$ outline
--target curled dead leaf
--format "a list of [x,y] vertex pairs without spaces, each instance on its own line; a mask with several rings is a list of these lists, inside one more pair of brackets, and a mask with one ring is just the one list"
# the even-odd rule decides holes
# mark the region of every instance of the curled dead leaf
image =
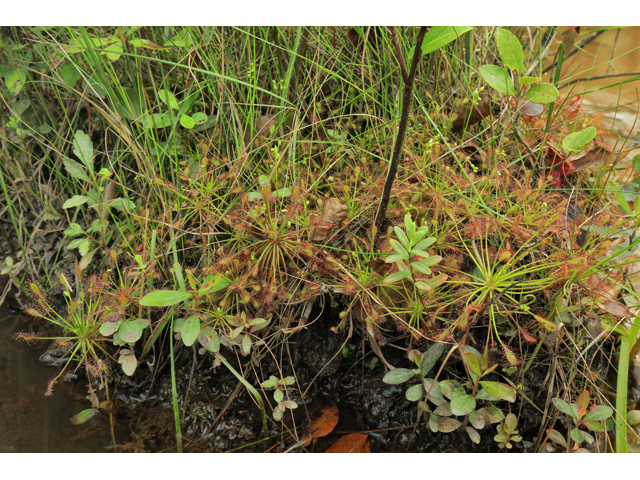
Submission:
[[367,435],[363,434],[357,434],[349,434],[342,437],[328,449],[324,453],[371,453],[370,443]]
[[479,122],[483,118],[489,115],[491,110],[491,105],[489,93],[485,91],[480,93],[480,102],[475,106],[471,107],[470,103],[463,106],[455,112],[456,117],[453,122],[451,131],[454,133],[460,133],[466,125],[467,128]]
[[348,206],[335,197],[328,198],[324,202],[323,214],[319,221],[319,225],[310,232],[309,237],[309,241],[316,242],[324,240],[328,232],[333,226],[333,225],[346,219],[348,212]]
[[597,303],[598,306],[607,312],[615,316],[622,318],[626,318],[633,317],[633,313],[629,310],[620,304],[612,301],[610,301],[603,303]]
[[543,113],[544,108],[542,104],[535,104],[530,101],[526,101],[522,106],[520,112],[523,116],[527,116],[532,117],[538,116]]
[[572,172],[583,171],[589,169],[595,169],[599,168],[604,164],[608,164],[612,159],[614,152],[609,148],[599,145],[588,151],[575,155],[569,156],[566,161],[570,162],[573,165]]

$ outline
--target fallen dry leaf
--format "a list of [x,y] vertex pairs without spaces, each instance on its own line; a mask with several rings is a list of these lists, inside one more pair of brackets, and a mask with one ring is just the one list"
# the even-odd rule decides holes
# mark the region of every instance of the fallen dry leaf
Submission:
[[589,169],[595,169],[600,168],[604,163],[608,164],[615,153],[603,146],[597,146],[587,152],[583,152],[579,154],[569,156],[566,161],[572,165],[572,173]]
[[328,449],[325,453],[371,453],[370,443],[367,435],[353,433],[355,434],[349,434],[342,437]]
[[328,232],[333,226],[333,225],[346,219],[348,212],[348,207],[338,199],[334,197],[324,200],[324,205],[323,214],[319,222],[319,225],[310,232],[309,240],[313,242],[324,240]]
[[633,317],[633,313],[629,310],[623,306],[618,303],[609,301],[602,304],[601,303],[597,303],[598,306],[607,312],[613,315],[618,317],[625,318]]
[[488,92],[484,91],[480,93],[480,101],[477,106],[473,106],[470,114],[470,104],[466,104],[455,112],[456,117],[453,122],[451,130],[454,133],[458,133],[462,131],[465,126],[468,128],[490,114],[491,108],[490,98]]
[[303,422],[303,430],[305,434],[300,440],[286,450],[284,453],[287,453],[300,446],[308,446],[314,438],[324,437],[333,431],[338,422],[339,416],[339,412],[336,404],[332,401],[325,401],[316,403],[309,407],[307,419]]
[[339,419],[339,413],[337,405],[332,401],[324,401],[313,404],[308,411],[308,425],[307,429],[309,439],[302,446],[306,446],[310,444],[312,439],[323,437],[331,433],[337,424]]

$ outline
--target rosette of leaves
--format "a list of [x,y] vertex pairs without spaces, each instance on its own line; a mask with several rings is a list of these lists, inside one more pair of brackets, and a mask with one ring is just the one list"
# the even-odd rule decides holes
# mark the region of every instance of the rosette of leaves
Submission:
[[[594,437],[588,432],[584,430],[584,427],[590,431],[595,432],[605,432],[614,429],[614,423],[610,418],[614,412],[612,408],[604,405],[593,405],[589,407],[590,400],[588,391],[584,390],[579,396],[576,403],[569,403],[559,398],[552,399],[554,405],[562,412],[566,414],[575,426],[569,432],[569,436],[573,442],[572,450],[577,450],[582,443],[586,441],[589,445],[594,442]],[[563,436],[556,430],[551,429],[547,431],[550,439],[566,448],[568,443]]]
[[[437,255],[431,256],[424,250],[436,242],[436,238],[431,237],[425,238],[428,232],[428,227],[424,226],[418,228],[410,215],[406,213],[404,230],[397,226],[393,227],[398,240],[390,239],[390,243],[395,253],[390,254],[385,260],[386,263],[395,263],[399,270],[384,278],[383,284],[392,284],[405,279],[410,280],[418,289],[426,291],[431,289],[442,283],[439,279],[423,280],[415,280],[414,275],[428,275],[432,273],[430,267],[441,261],[442,257]],[[423,257],[418,261],[412,261],[413,257]]]
[[229,344],[241,345],[242,353],[246,355],[250,353],[253,342],[252,343],[251,335],[267,327],[270,322],[270,318],[266,319],[258,317],[249,320],[245,312],[241,312],[239,315],[233,316],[227,316],[227,320],[232,327],[235,327],[230,333],[227,340]]
[[500,448],[504,448],[505,446],[510,450],[513,446],[511,442],[520,442],[522,438],[516,429],[518,418],[510,412],[506,417],[504,421],[497,426],[498,434],[493,438],[498,443]]
[[274,420],[279,421],[281,420],[283,415],[287,408],[292,410],[298,407],[294,401],[290,400],[285,400],[284,398],[287,387],[292,385],[295,383],[295,379],[291,375],[281,379],[271,375],[269,379],[261,383],[262,388],[271,388],[275,389],[274,394],[274,399],[277,403],[277,404],[273,411],[273,416]]
[[[96,210],[100,214],[84,229],[77,223],[70,223],[68,228],[64,230],[64,235],[68,237],[79,237],[69,240],[68,249],[77,249],[82,257],[81,265],[84,269],[89,265],[94,255],[98,251],[100,242],[106,244],[111,240],[112,232],[107,228],[110,208],[114,208],[120,211],[133,210],[136,204],[126,198],[115,198],[116,192],[116,182],[110,179],[112,173],[104,167],[95,173],[94,166],[94,153],[93,144],[89,136],[79,129],[74,135],[73,144],[73,151],[76,157],[81,160],[81,164],[68,157],[63,157],[63,162],[67,171],[85,190],[83,195],[74,195],[65,201],[61,208],[68,209],[85,205]],[[91,189],[85,186],[92,185]]]
[[395,385],[404,383],[419,375],[421,379],[420,383],[410,386],[406,392],[406,398],[411,401],[419,401],[425,393],[442,396],[439,390],[431,393],[431,387],[434,381],[437,388],[437,382],[433,379],[425,377],[432,369],[437,361],[441,356],[444,350],[444,344],[440,343],[436,343],[429,348],[426,352],[419,355],[414,355],[413,358],[417,368],[413,369],[397,368],[388,372],[383,378],[383,382],[388,384]]
[[[516,390],[505,383],[480,380],[493,371],[498,365],[489,366],[487,351],[482,357],[473,347],[465,347],[462,358],[469,376],[469,381],[464,385],[455,380],[443,380],[438,386],[442,396],[441,400],[432,401],[437,407],[432,412],[425,404],[425,410],[429,411],[429,426],[432,431],[447,432],[463,427],[470,438],[476,444],[480,442],[479,430],[483,429],[486,425],[501,422],[505,417],[504,412],[493,404],[500,401],[516,402]],[[464,417],[463,422],[453,417]],[[483,406],[478,408],[481,401]]]
[[[516,393],[512,387],[503,383],[490,381],[482,381],[481,378],[492,372],[498,365],[488,366],[488,354],[482,357],[473,347],[465,347],[463,359],[470,377],[468,384],[464,385],[455,380],[444,380],[440,382],[433,378],[426,377],[444,351],[444,344],[434,344],[416,361],[418,368],[413,370],[407,369],[395,369],[386,374],[382,381],[389,384],[401,384],[420,374],[422,382],[407,389],[406,398],[411,401],[420,401],[419,406],[428,418],[429,428],[434,432],[448,433],[463,427],[474,443],[480,443],[479,430],[490,424],[497,423],[505,419],[505,414],[492,403],[504,400],[515,403]],[[482,407],[477,409],[479,401],[486,404]],[[462,421],[452,417],[465,417]],[[435,408],[430,407],[429,402],[433,404]]]
[[110,321],[104,322],[99,329],[100,334],[106,337],[113,336],[113,344],[116,346],[127,346],[130,348],[125,348],[120,351],[120,355],[118,361],[122,366],[123,372],[129,376],[133,375],[137,367],[138,362],[134,350],[134,345],[142,336],[145,328],[149,327],[150,323],[148,319],[141,319]]

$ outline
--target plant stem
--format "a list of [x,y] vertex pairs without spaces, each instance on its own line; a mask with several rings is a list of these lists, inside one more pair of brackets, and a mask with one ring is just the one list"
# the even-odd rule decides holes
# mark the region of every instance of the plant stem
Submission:
[[[399,158],[404,142],[413,87],[416,69],[421,56],[421,46],[427,27],[421,27],[416,43],[410,72],[406,81],[404,82],[402,112],[394,150],[392,158],[385,183],[383,192],[375,220],[375,224],[380,227],[384,221],[393,183],[397,172],[397,166]],[[400,64],[405,63],[400,50],[400,52]]]
[[182,437],[178,405],[175,369],[175,362],[173,348],[173,322],[174,318],[172,315],[171,322],[169,339],[170,353],[171,379],[172,391],[172,399],[176,432],[176,446],[178,454],[183,452],[182,441]]
[[402,74],[403,79],[403,83],[407,83],[409,73],[408,73],[405,60],[402,51],[401,44],[397,32],[395,25],[388,28],[390,28],[392,40],[394,45],[400,66]]
[[254,387],[227,362],[222,355],[218,354],[218,357],[220,360],[231,372],[249,391],[254,397],[258,403],[260,409],[262,413],[263,428],[265,436],[269,435],[268,434],[268,428],[267,421],[266,412],[263,401],[260,395]]
[[628,386],[628,378],[630,355],[631,347],[636,340],[640,326],[640,318],[636,317],[629,331],[626,335],[621,335],[621,340],[618,369],[616,392],[616,415],[615,419],[616,427],[616,453],[628,453],[627,436],[627,408]]

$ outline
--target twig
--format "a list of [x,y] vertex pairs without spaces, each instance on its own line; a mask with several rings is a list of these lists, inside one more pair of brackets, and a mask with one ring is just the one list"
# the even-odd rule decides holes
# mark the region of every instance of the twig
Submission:
[[383,192],[375,220],[375,224],[380,228],[384,221],[393,183],[397,172],[397,167],[400,154],[404,141],[408,119],[408,115],[412,97],[412,93],[415,74],[421,55],[421,46],[428,27],[421,27],[420,31],[417,38],[416,46],[412,60],[411,70],[405,83],[404,81],[402,113],[395,146],[391,162],[385,183]]
[[233,401],[237,396],[243,385],[243,383],[239,382],[234,390],[231,394],[223,407],[217,417],[211,425],[210,430],[213,431],[216,426]]
[[409,74],[408,73],[404,57],[402,51],[400,42],[395,25],[390,27],[392,40],[394,44],[398,58],[403,78],[403,82],[406,84],[407,83]]
[[[589,37],[582,41],[579,46],[572,50],[569,54],[565,56],[565,60],[584,48],[588,44],[595,40],[599,36],[605,32],[601,30],[601,31],[597,32]],[[557,66],[558,61],[554,61],[554,62],[543,70],[542,74],[548,73],[547,72]]]
[[[627,73],[610,74],[598,76],[584,77],[572,80],[562,85],[558,86],[558,88],[564,88],[579,82],[618,77],[625,76],[640,76],[640,72],[631,72]],[[610,85],[606,88],[613,86],[618,85],[616,84]]]

